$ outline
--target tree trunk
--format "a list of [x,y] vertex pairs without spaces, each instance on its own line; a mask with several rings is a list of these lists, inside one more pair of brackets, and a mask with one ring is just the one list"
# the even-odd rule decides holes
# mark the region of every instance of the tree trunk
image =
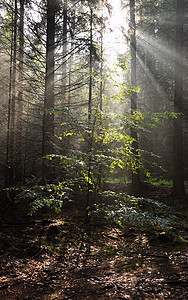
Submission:
[[[135,87],[137,83],[136,76],[136,35],[135,14],[135,0],[130,0],[130,14],[131,34],[131,44],[130,42],[131,50],[131,85]],[[140,188],[140,174],[138,166],[137,165],[136,168],[132,173],[132,184],[134,189],[136,193],[138,193]],[[137,132],[133,130],[131,130],[131,137],[135,139],[135,140],[132,145],[133,149],[133,154],[135,155],[136,159],[136,164],[138,165],[138,139]],[[137,96],[136,92],[132,92],[131,97],[131,112],[134,113],[137,109]]]
[[93,65],[92,52],[93,36],[93,10],[91,7],[90,12],[90,47],[89,64],[89,93],[88,110],[88,116],[89,124],[91,119],[92,101],[92,75]]
[[62,81],[63,91],[63,95],[65,103],[67,102],[66,99],[67,98],[66,95],[67,76],[67,0],[64,0],[63,15],[63,68]]
[[15,112],[16,90],[16,61],[17,57],[16,53],[17,43],[17,14],[18,16],[17,7],[17,0],[15,0],[14,5],[14,18],[12,32],[11,58],[10,59],[10,73],[9,94],[9,98],[8,119],[8,123],[7,140],[7,144],[6,165],[6,185],[11,185],[14,183],[15,169],[15,161],[14,163],[15,155],[14,151],[15,135]]
[[[101,42],[100,40],[101,46],[101,54],[100,60],[101,58],[100,69],[100,92],[99,99],[100,103],[99,104],[100,114],[102,114],[103,107],[103,94],[104,90],[103,75],[103,28],[101,25]],[[99,164],[98,177],[98,186],[100,190],[102,186],[102,164]],[[99,142],[99,149],[102,153],[102,142]],[[100,125],[102,125],[102,115],[101,116],[101,120]]]
[[90,221],[89,220],[88,210],[87,207],[89,206],[90,200],[90,183],[89,183],[91,176],[91,158],[90,153],[92,149],[92,141],[91,126],[91,122],[92,104],[92,91],[93,85],[92,87],[93,82],[92,78],[93,64],[92,48],[93,40],[93,10],[94,9],[90,8],[90,39],[89,66],[89,90],[88,109],[88,126],[89,130],[88,139],[88,182],[87,191],[86,210],[86,222]]
[[12,9],[12,20],[11,39],[10,58],[10,68],[9,73],[10,77],[9,82],[9,92],[8,111],[8,115],[7,126],[7,130],[6,149],[6,169],[5,182],[5,186],[7,186],[9,185],[10,159],[10,140],[11,122],[11,110],[12,86],[12,78],[13,60],[13,53],[14,35],[14,16],[13,7]]
[[18,110],[17,114],[16,143],[16,160],[15,173],[16,179],[15,177],[16,182],[23,183],[23,156],[22,133],[23,127],[22,129],[23,108],[23,63],[24,43],[24,1],[26,0],[20,0],[20,12],[19,33],[19,58],[18,73],[19,71],[18,78],[18,89],[19,87],[18,96]]
[[54,109],[54,70],[55,62],[54,64],[55,46],[55,7],[52,0],[47,0],[47,32],[46,55],[46,66],[45,89],[44,107],[43,126],[43,147],[42,151],[43,157],[43,164],[42,168],[43,174],[43,182],[47,182],[51,181],[54,176],[54,169],[53,165],[51,161],[45,158],[46,155],[54,153],[54,116],[53,112],[50,111]]
[[[182,105],[183,99],[183,30],[184,8],[184,0],[177,0],[176,21],[176,50],[175,73],[175,83],[174,106],[174,113],[183,113],[183,103]],[[180,197],[184,197],[185,192],[184,181],[183,153],[183,148],[182,119],[182,115],[179,115],[174,121],[173,149],[173,184],[174,192],[175,196]]]

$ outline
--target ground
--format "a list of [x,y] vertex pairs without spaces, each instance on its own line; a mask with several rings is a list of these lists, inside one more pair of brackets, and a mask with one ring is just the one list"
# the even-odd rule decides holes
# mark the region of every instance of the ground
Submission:
[[[93,217],[89,224],[84,223],[83,211],[77,207],[64,209],[60,215],[49,214],[47,210],[31,218],[17,214],[9,212],[2,220],[0,224],[1,229],[0,238],[0,300],[42,299],[46,300],[59,299],[75,299],[79,300],[92,299],[130,299],[134,300],[149,299],[188,299],[188,248],[185,243],[170,240],[167,235],[158,240],[154,239],[152,231],[142,230],[130,225],[123,229],[111,222],[106,220],[101,216]],[[184,218],[185,226],[179,230],[186,234],[186,216],[179,207],[172,207]],[[159,197],[159,193],[153,192],[154,198]]]

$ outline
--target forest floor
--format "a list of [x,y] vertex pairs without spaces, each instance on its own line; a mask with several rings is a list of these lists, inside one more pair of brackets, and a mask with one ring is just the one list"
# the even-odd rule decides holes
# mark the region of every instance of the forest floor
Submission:
[[[7,214],[0,224],[0,300],[51,299],[74,299],[78,300],[93,299],[130,299],[134,300],[159,299],[188,299],[188,243],[170,240],[166,238],[159,240],[151,238],[150,231],[141,230],[133,226],[122,229],[117,225],[98,216],[91,219],[89,224],[84,223],[83,212],[79,207],[70,209],[66,208],[60,215],[50,215],[46,212],[39,214],[34,217],[24,217],[16,211]],[[181,223],[178,230],[185,237],[188,227],[188,207],[173,204],[172,209],[180,217]],[[165,189],[155,189],[150,193],[150,197],[167,201],[169,194]]]

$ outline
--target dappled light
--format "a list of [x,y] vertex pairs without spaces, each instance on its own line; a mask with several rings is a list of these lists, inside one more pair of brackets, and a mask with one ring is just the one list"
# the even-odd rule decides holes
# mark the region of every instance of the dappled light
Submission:
[[182,0],[89,0],[85,1],[65,0],[12,0],[0,0],[0,112],[0,229],[0,300],[31,299],[58,300],[65,299],[91,300],[116,299],[144,300],[173,299],[188,299],[188,275],[187,271],[188,245],[187,225],[188,217],[188,123],[187,86],[188,4]]

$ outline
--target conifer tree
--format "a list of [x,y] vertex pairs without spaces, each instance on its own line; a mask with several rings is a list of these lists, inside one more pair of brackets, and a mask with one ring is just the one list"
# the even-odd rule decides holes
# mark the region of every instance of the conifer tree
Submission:
[[183,102],[183,55],[184,23],[184,0],[177,0],[176,21],[176,44],[175,77],[175,82],[174,105],[174,112],[180,114],[174,120],[174,125],[173,148],[173,186],[175,195],[179,197],[183,197],[185,193],[184,180],[183,154],[183,133],[182,124]]

